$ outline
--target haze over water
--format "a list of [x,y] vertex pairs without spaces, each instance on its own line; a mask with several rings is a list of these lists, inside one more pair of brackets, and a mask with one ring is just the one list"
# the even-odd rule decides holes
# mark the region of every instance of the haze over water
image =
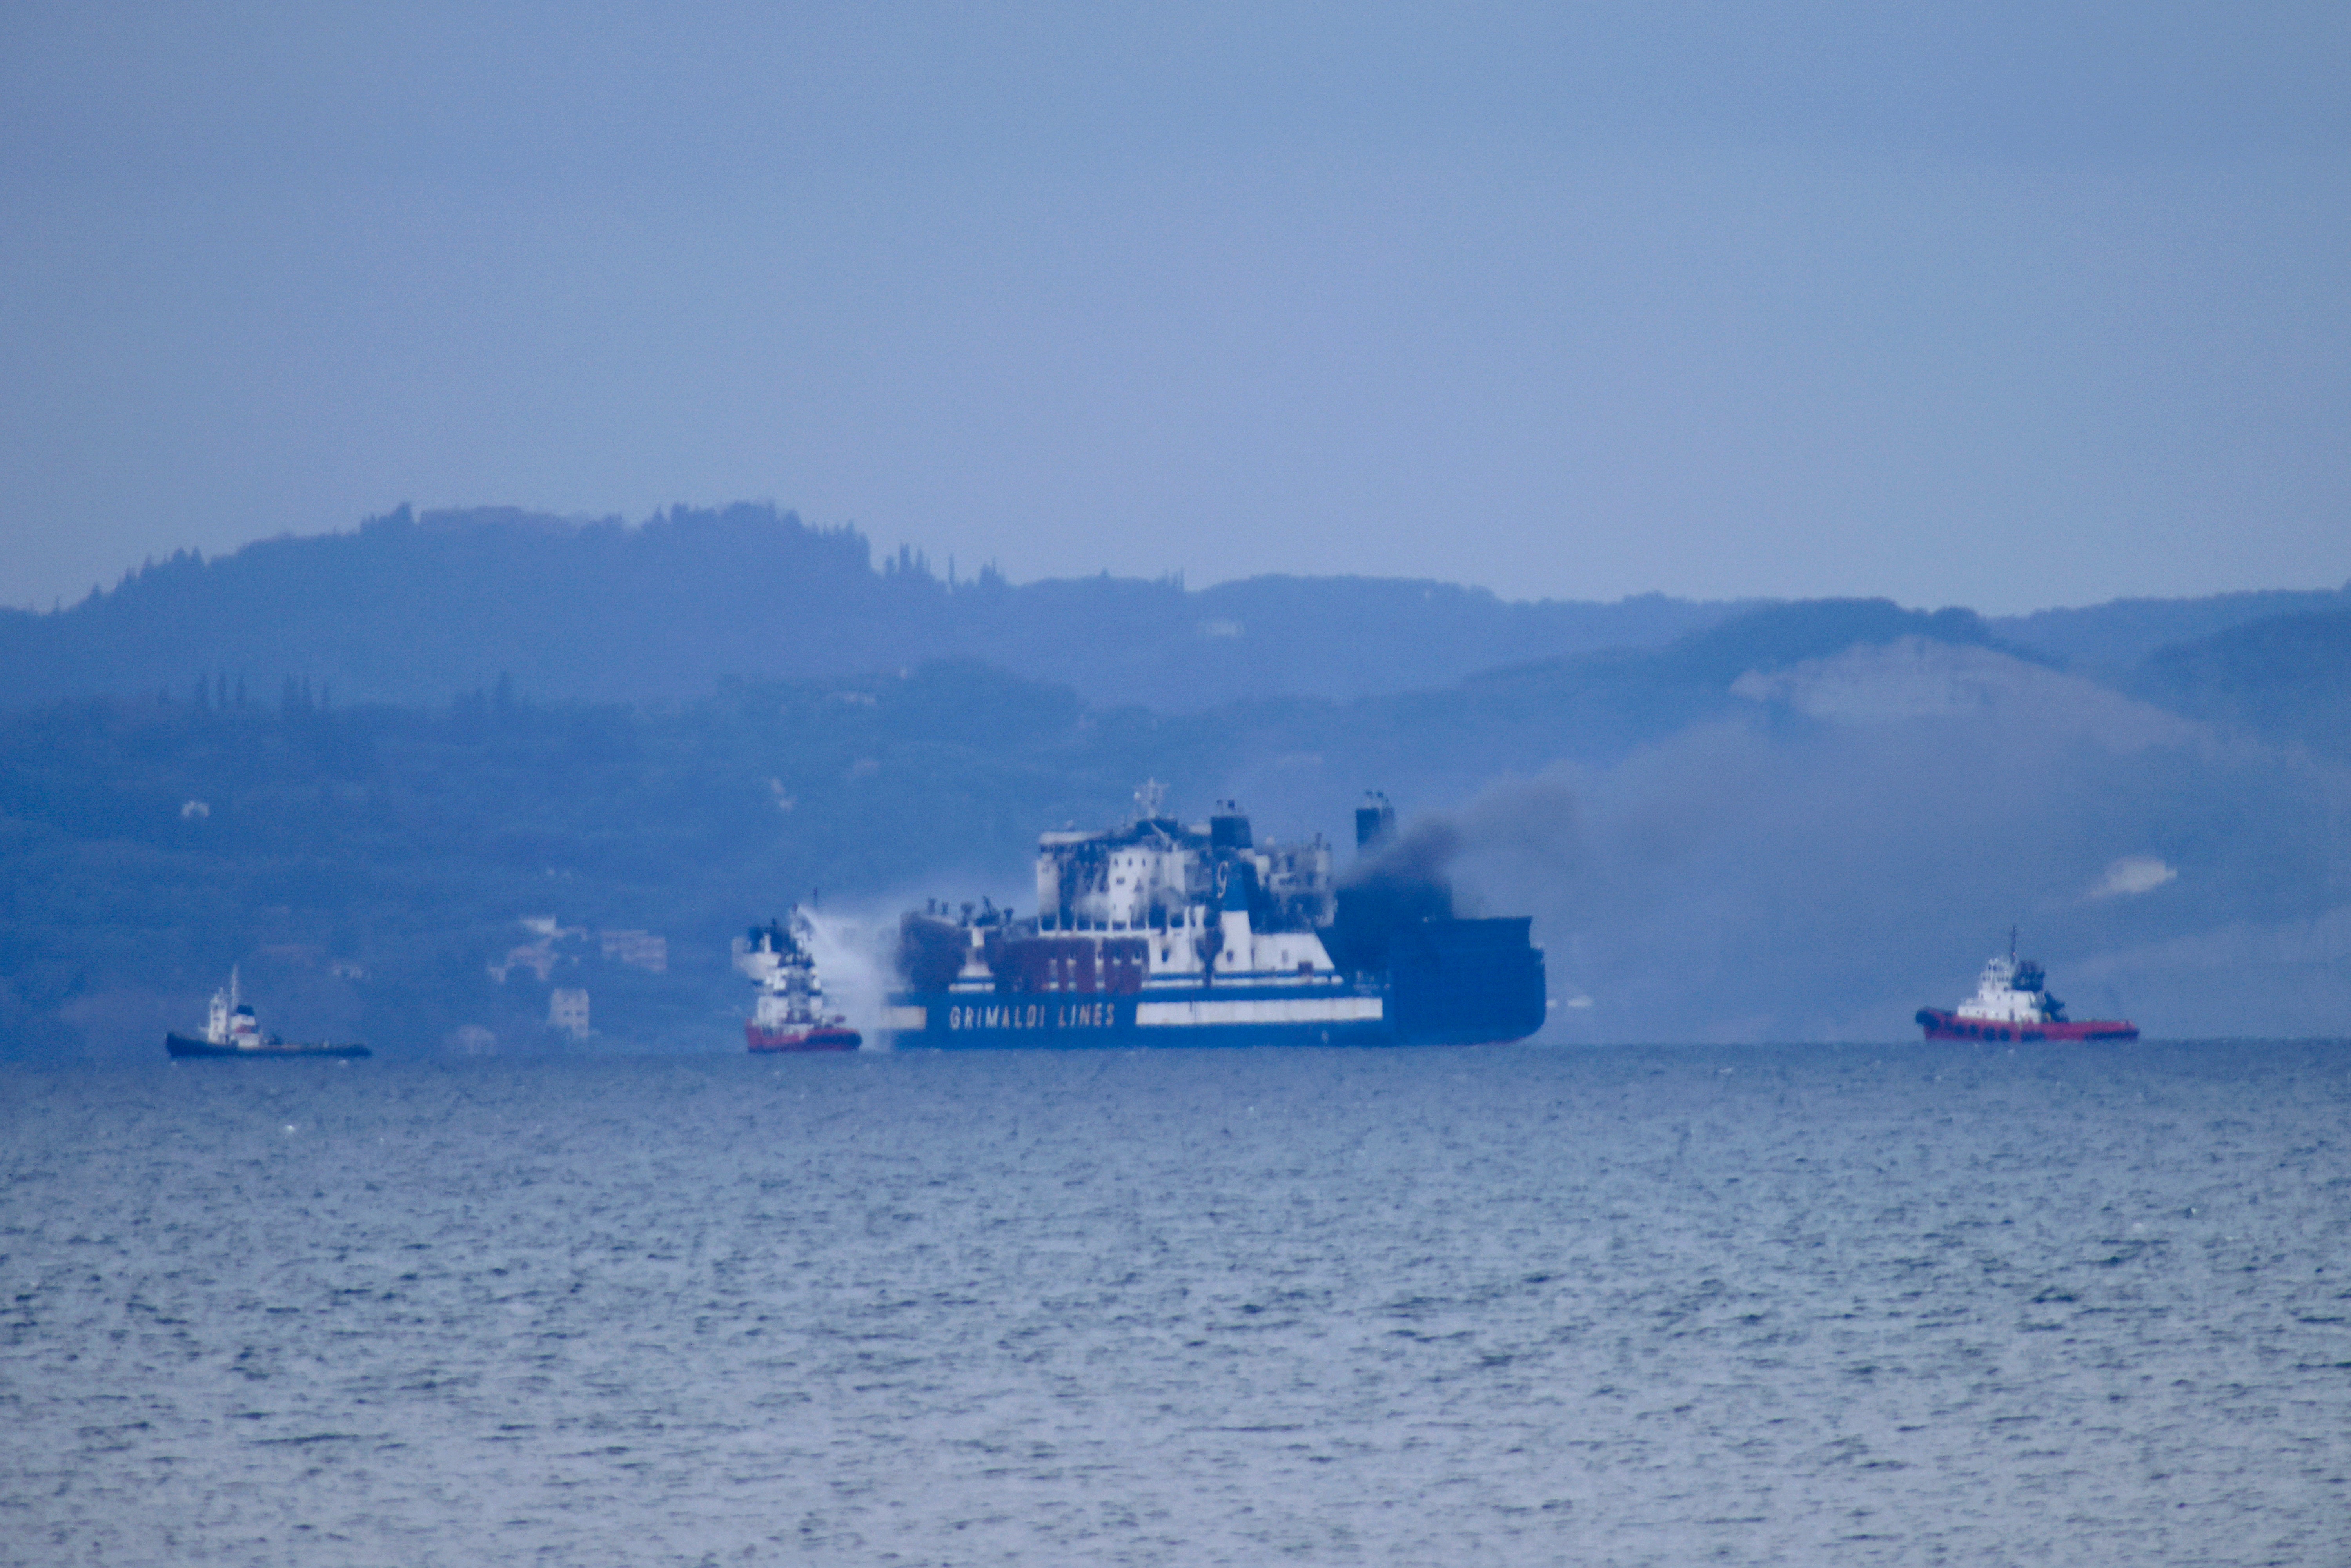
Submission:
[[441,1064],[208,1063],[0,1077],[0,1561],[32,1563],[2335,1563],[2351,1556],[2351,1047],[2335,1041],[2022,1051],[1894,1047],[1209,1052]]

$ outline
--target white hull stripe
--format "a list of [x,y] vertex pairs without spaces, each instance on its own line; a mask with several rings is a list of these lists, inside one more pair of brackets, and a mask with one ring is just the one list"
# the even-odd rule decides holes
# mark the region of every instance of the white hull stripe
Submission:
[[1306,1023],[1376,1022],[1384,1018],[1384,998],[1376,997],[1282,998],[1137,1003],[1134,1020],[1138,1027]]

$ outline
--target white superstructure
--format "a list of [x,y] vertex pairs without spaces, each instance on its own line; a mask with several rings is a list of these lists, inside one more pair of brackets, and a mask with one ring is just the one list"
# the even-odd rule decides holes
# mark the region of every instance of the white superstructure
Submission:
[[1987,961],[1974,996],[1961,1002],[1954,1011],[1959,1019],[1990,1022],[2032,1024],[2064,1021],[2063,1004],[2046,992],[2044,973],[2036,963],[2019,963],[2011,955],[1996,955]]
[[828,1009],[824,989],[811,954],[813,925],[805,911],[795,906],[786,921],[753,928],[747,938],[737,938],[734,946],[734,965],[759,987],[750,1028],[761,1034],[779,1036],[794,1031],[841,1028],[845,1018]]
[[257,1050],[265,1043],[253,1008],[240,1002],[238,971],[234,966],[227,988],[214,991],[209,1007],[205,1040],[209,1044],[244,1050]]
[[[1061,972],[1077,964],[1076,944],[1140,944],[1144,985],[1193,985],[1207,976],[1306,986],[1334,983],[1339,976],[1316,929],[1332,920],[1333,892],[1332,851],[1320,837],[1295,844],[1257,843],[1237,803],[1220,800],[1208,821],[1186,825],[1161,814],[1164,789],[1155,781],[1136,790],[1137,816],[1121,828],[1092,832],[1067,831],[1041,834],[1035,873],[1039,914],[1031,925],[1020,958],[1047,965],[1037,989],[1095,988]],[[959,987],[993,986],[996,976],[985,954],[991,911],[970,927],[970,955],[956,979]],[[1070,957],[1054,954],[1056,940],[1071,948]]]

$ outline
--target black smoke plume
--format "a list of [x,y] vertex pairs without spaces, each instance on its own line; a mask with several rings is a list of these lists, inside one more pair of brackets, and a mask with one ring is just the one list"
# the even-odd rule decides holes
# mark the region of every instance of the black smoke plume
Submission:
[[1456,867],[1467,858],[1482,862],[1490,856],[1559,883],[1570,875],[1577,859],[1577,813],[1574,794],[1556,780],[1512,780],[1486,792],[1459,812],[1422,814],[1399,834],[1367,855],[1340,879],[1332,943],[1333,958],[1344,968],[1374,968],[1384,962],[1389,935],[1404,925],[1480,914],[1485,902],[1473,888],[1457,890]]

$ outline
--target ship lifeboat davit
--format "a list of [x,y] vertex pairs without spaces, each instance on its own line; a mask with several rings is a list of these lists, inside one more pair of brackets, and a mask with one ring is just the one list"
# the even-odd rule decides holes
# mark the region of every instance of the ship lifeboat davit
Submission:
[[2137,1025],[2126,1019],[2066,1019],[2064,1003],[2047,992],[2044,972],[2037,963],[2015,958],[2013,932],[2010,954],[1991,958],[1980,975],[1977,993],[1952,1009],[1922,1009],[1914,1016],[1928,1040],[2007,1042],[2056,1040],[2135,1040],[2140,1036]]

